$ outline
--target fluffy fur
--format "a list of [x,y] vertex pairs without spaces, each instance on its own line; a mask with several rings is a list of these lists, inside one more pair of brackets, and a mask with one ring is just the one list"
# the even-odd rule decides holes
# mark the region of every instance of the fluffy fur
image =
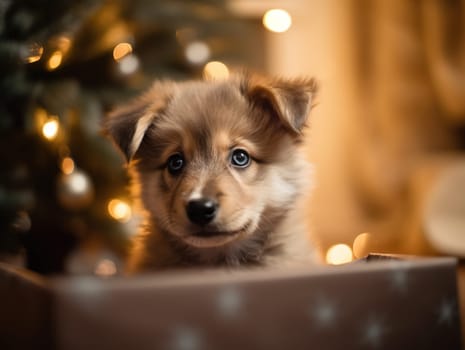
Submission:
[[[155,82],[151,89],[138,99],[112,112],[106,120],[105,129],[128,160],[135,193],[146,213],[146,221],[135,242],[129,261],[129,272],[185,266],[215,266],[284,265],[292,262],[313,260],[313,254],[300,208],[301,200],[310,179],[309,168],[300,150],[303,131],[317,87],[313,79],[292,80],[263,78],[256,75],[242,74],[221,81]],[[211,222],[199,224],[192,221],[186,211],[189,202],[208,197],[219,206]],[[233,165],[230,154],[239,148],[251,156],[250,164],[243,168]],[[182,156],[183,166],[179,173],[173,174],[168,170],[170,158],[174,153]]]

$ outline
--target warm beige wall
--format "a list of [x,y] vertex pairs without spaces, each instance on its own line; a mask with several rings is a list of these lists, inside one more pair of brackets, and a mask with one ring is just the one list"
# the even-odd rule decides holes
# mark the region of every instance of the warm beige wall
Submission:
[[315,166],[315,187],[309,210],[314,234],[324,249],[335,242],[352,244],[354,237],[363,232],[371,232],[371,251],[423,254],[435,253],[439,245],[432,246],[428,238],[433,233],[438,237],[452,237],[451,231],[465,239],[465,202],[455,201],[454,207],[447,211],[447,228],[430,232],[431,213],[428,208],[445,206],[455,198],[454,189],[465,194],[465,178],[449,186],[450,197],[443,199],[444,205],[435,203],[435,189],[449,169],[465,162],[465,108],[463,103],[465,94],[465,45],[460,35],[465,32],[459,2],[447,6],[441,1],[407,2],[403,0],[374,0],[366,1],[344,0],[287,1],[285,7],[293,16],[293,25],[288,32],[280,34],[268,33],[268,72],[288,76],[313,75],[319,80],[321,88],[308,135],[308,154]]
[[309,210],[314,233],[324,248],[336,242],[350,242],[358,232],[354,231],[358,214],[354,211],[356,206],[350,205],[352,199],[344,180],[344,159],[345,147],[344,142],[346,123],[350,123],[350,117],[347,111],[353,110],[352,102],[354,92],[351,88],[350,51],[349,40],[348,1],[329,0],[327,1],[307,1],[293,2],[289,9],[294,23],[288,32],[279,34],[268,33],[269,63],[268,69],[270,73],[291,76],[310,75],[316,77],[320,84],[320,92],[317,99],[318,103],[313,112],[307,145],[309,157],[315,166],[315,186]]

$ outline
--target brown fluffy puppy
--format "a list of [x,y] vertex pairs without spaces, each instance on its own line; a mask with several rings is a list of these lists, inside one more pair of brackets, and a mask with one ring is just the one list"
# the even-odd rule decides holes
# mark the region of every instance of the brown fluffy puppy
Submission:
[[140,199],[146,214],[146,221],[135,242],[129,262],[129,272],[171,267],[192,266],[207,266],[286,265],[291,262],[312,260],[313,256],[299,203],[310,179],[309,168],[300,150],[302,134],[316,90],[316,85],[313,79],[291,80],[262,78],[256,75],[242,74],[220,81],[156,82],[151,89],[137,100],[112,112],[106,122],[106,130],[128,159],[136,197]]

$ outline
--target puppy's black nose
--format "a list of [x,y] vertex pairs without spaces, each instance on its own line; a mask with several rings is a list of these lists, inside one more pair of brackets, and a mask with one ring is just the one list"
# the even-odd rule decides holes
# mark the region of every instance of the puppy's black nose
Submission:
[[205,225],[211,222],[215,217],[217,213],[218,209],[218,203],[212,199],[206,198],[201,198],[199,199],[191,200],[187,203],[186,210],[189,220],[193,223],[200,225]]

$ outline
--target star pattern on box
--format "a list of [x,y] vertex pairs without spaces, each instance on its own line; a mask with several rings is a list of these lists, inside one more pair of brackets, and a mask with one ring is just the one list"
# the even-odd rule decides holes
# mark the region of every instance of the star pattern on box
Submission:
[[411,263],[408,261],[392,261],[388,262],[389,272],[387,275],[389,282],[390,287],[393,291],[405,296],[408,294],[411,283],[412,283],[411,278]]
[[243,299],[243,295],[237,287],[233,286],[226,286],[219,291],[216,301],[218,310],[220,315],[226,319],[237,318],[242,311]]
[[[383,265],[373,273],[373,269],[367,269],[368,274],[356,264],[353,271],[344,269],[340,275],[331,273],[264,279],[258,283],[255,279],[221,280],[203,284],[176,280],[170,293],[166,288],[170,285],[163,282],[150,293],[150,304],[135,300],[133,328],[144,329],[145,315],[150,315],[150,335],[159,348],[175,350],[226,349],[242,348],[248,344],[260,349],[281,349],[281,345],[290,343],[292,348],[308,348],[302,345],[318,344],[317,348],[340,349],[395,349],[400,348],[442,349],[433,344],[439,340],[442,345],[446,338],[447,350],[459,349],[459,314],[453,266],[448,270],[426,270],[423,265],[393,264]],[[74,311],[79,312],[86,317],[94,317],[98,309],[100,317],[106,318],[109,325],[115,324],[120,326],[124,317],[108,319],[105,310],[118,313],[114,306],[127,298],[126,284],[118,278],[76,278],[67,283],[66,293],[59,302],[69,303]],[[140,280],[141,286],[145,286],[146,279]],[[116,284],[113,289],[111,280]],[[421,330],[422,337],[417,336]]]
[[337,321],[338,315],[338,307],[335,301],[332,301],[327,298],[323,297],[318,297],[315,301],[311,303],[307,311],[308,315],[312,322],[312,326],[321,329],[325,329],[329,328],[334,327]]
[[452,325],[457,315],[457,304],[455,300],[453,300],[445,298],[441,302],[436,311],[436,312],[438,319],[438,324],[441,325],[448,325],[448,326]]
[[202,344],[203,344],[201,333],[196,329],[191,326],[183,325],[176,328],[173,335],[169,349],[172,350],[199,350],[203,348]]
[[376,348],[380,347],[383,343],[384,339],[388,332],[387,328],[386,323],[383,319],[379,317],[371,316],[362,326],[360,332],[361,334],[362,344],[367,345],[372,348]]

